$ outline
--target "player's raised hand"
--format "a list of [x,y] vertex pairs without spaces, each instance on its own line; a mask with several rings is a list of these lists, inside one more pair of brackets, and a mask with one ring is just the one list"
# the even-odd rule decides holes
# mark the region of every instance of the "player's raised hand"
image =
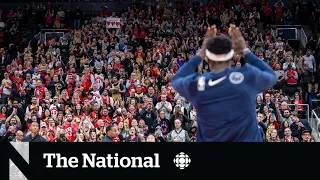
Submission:
[[215,37],[217,33],[217,30],[216,25],[212,25],[214,26],[209,27],[206,33],[206,37],[205,38],[209,39]]
[[229,34],[231,37],[233,47],[234,51],[238,54],[239,52],[247,47],[246,44],[245,40],[240,30],[236,25],[232,24],[230,24],[229,30]]
[[197,55],[199,55],[203,60],[205,57],[205,55],[206,45],[208,41],[208,39],[215,37],[217,33],[217,30],[216,25],[212,25],[214,26],[208,27],[208,28],[203,42],[201,48],[198,52]]

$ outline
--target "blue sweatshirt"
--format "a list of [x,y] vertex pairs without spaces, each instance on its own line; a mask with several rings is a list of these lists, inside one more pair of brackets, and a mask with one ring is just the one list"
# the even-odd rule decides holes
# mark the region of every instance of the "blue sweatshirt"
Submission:
[[195,70],[201,63],[201,58],[196,55],[179,69],[172,79],[172,85],[175,90],[193,104],[196,109],[198,117],[197,120],[198,127],[197,132],[197,141],[202,142],[262,142],[262,138],[258,126],[255,113],[255,108],[256,104],[255,100],[258,93],[265,91],[268,87],[272,87],[277,81],[276,75],[269,65],[251,53],[246,54],[245,58],[248,63],[241,67],[230,67],[219,73],[209,72],[202,74],[198,74]]

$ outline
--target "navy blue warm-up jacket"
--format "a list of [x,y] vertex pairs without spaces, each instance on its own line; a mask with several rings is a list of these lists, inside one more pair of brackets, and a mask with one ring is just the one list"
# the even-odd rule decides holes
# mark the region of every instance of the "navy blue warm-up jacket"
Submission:
[[197,142],[261,142],[262,138],[258,128],[258,124],[255,113],[256,104],[255,100],[257,94],[264,91],[268,88],[273,86],[277,81],[276,75],[269,65],[250,52],[245,57],[247,64],[241,67],[231,67],[219,73],[209,72],[202,74],[198,74],[195,70],[202,61],[200,56],[196,55],[179,69],[172,79],[172,85],[175,90],[193,104],[196,109],[198,117],[197,122],[198,126],[197,131]]

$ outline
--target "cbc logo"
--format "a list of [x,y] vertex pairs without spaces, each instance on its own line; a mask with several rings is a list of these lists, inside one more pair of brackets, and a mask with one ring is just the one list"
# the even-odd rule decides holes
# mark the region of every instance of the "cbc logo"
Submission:
[[180,153],[176,155],[173,161],[177,168],[178,167],[180,169],[184,169],[189,166],[189,165],[191,162],[191,160],[189,156],[183,152],[180,152]]

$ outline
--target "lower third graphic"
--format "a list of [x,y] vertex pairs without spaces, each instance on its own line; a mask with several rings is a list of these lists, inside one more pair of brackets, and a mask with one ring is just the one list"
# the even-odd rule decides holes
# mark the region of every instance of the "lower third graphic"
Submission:
[[173,161],[176,166],[177,167],[182,170],[183,169],[184,169],[189,166],[189,165],[191,162],[191,160],[189,156],[183,152],[179,152],[181,153],[177,154],[173,160]]

